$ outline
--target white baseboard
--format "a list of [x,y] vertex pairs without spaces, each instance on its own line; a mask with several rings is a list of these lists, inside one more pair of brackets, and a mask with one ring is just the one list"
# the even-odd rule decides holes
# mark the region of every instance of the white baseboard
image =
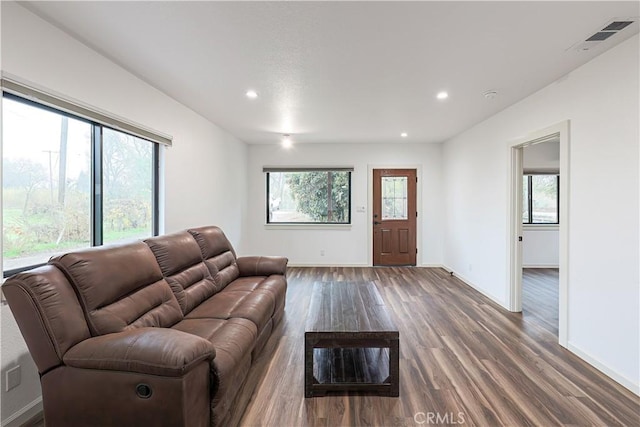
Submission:
[[452,269],[446,266],[442,266],[445,270],[451,273],[456,277],[469,286],[491,300],[505,309],[509,311],[509,308],[505,304],[505,303],[495,296],[487,292],[473,283],[473,282],[461,275],[456,272]]
[[[359,263],[347,264],[333,263],[329,264],[315,263],[289,263],[288,266],[291,267],[372,267],[372,265],[367,263]],[[446,269],[447,271],[451,271],[441,264],[421,264],[416,267],[425,268],[439,268]]]
[[622,375],[608,367],[603,363],[578,347],[569,342],[567,348],[573,353],[600,371],[609,377],[635,394],[640,396],[640,384],[636,383],[632,380]]
[[352,264],[326,263],[327,264],[320,263],[289,263],[287,267],[371,267],[371,265],[365,263],[363,264],[356,263]]
[[42,400],[42,396],[40,396],[20,410],[11,415],[5,419],[1,422],[2,427],[18,427],[22,425],[35,416],[43,410]]
[[441,268],[449,271],[451,271],[444,266],[445,265],[439,264],[432,264],[426,263],[428,264],[420,264],[419,267],[424,268]]

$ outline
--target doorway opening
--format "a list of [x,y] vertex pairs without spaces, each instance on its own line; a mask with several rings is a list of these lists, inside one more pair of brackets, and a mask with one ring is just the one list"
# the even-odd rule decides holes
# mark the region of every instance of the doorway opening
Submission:
[[560,152],[558,135],[554,134],[548,139],[523,147],[523,211],[522,215],[523,229],[523,265],[522,292],[523,317],[537,324],[557,337],[558,333],[559,247],[559,189],[560,173],[559,156]]
[[[509,197],[510,220],[509,247],[509,275],[510,311],[524,312],[557,336],[560,345],[567,347],[568,279],[568,242],[569,122],[565,121],[516,141],[511,146],[511,173]],[[536,159],[536,153],[547,153],[547,164]],[[547,200],[535,204],[536,191],[543,199],[546,191]],[[554,203],[551,196],[554,190],[557,195]],[[531,160],[538,161],[532,168]]]

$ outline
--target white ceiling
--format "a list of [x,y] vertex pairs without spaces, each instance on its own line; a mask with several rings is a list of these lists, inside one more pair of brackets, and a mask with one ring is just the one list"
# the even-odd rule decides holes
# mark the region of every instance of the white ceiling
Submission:
[[[381,142],[442,142],[549,84],[639,31],[637,22],[589,51],[581,52],[569,48],[591,36],[613,19],[640,15],[640,2],[556,2],[167,2],[30,2],[25,6],[247,143],[277,143],[283,133],[290,133],[296,143]],[[491,101],[482,97],[486,90],[497,90],[499,95]],[[260,97],[250,101],[244,94],[249,88],[257,91]],[[443,89],[451,95],[445,102],[434,98]],[[408,132],[408,138],[400,138],[400,132]]]

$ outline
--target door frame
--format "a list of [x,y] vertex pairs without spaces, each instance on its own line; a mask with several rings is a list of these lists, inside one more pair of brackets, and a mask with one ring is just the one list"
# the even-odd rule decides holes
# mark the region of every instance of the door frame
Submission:
[[508,205],[509,229],[507,247],[509,248],[508,255],[508,269],[507,274],[509,310],[513,312],[522,312],[522,245],[518,238],[522,235],[522,212],[523,148],[557,136],[559,138],[560,166],[559,237],[559,312],[558,337],[560,345],[566,348],[568,344],[568,309],[569,257],[569,227],[570,137],[570,121],[566,120],[544,129],[539,130],[509,143],[509,154]]
[[418,214],[416,221],[416,247],[418,251],[416,258],[416,266],[423,266],[422,259],[423,251],[421,247],[422,223],[420,219],[424,217],[424,212],[422,208],[422,173],[420,164],[396,164],[392,165],[384,164],[367,164],[367,202],[366,219],[368,247],[368,265],[373,266],[373,173],[373,169],[412,169],[416,170],[417,181],[416,190],[416,207]]

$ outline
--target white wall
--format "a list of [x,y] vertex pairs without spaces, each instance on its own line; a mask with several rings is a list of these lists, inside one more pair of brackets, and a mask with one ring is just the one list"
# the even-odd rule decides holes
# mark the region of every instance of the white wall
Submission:
[[558,138],[528,146],[523,149],[523,168],[525,172],[529,170],[540,172],[547,172],[558,171],[560,166],[560,152],[559,139]]
[[[15,3],[2,1],[0,5],[2,10],[2,45],[0,50],[2,57],[2,71],[79,101],[99,108],[174,137],[174,145],[164,151],[164,211],[164,231],[169,232],[193,226],[212,224],[221,225],[233,243],[241,247],[242,224],[246,207],[246,172],[247,150],[246,145],[192,111],[157,90]],[[32,362],[19,362],[23,365],[22,384],[8,393],[2,388],[1,419],[6,420],[39,396],[40,390]],[[6,368],[20,360],[29,359],[27,350],[7,307],[2,307],[2,379]]]
[[[417,167],[419,176],[418,191],[419,230],[418,253],[417,265],[442,265],[441,160],[441,144],[409,144],[399,142],[391,144],[298,144],[288,151],[276,145],[264,146],[254,145],[249,147],[249,206],[246,227],[247,251],[256,254],[274,254],[288,256],[291,265],[371,265],[370,250],[372,220],[370,209],[369,167],[401,166]],[[266,179],[262,166],[353,166],[352,181],[352,226],[339,228],[318,226],[312,228],[301,226],[281,226],[265,225],[266,195]],[[366,207],[366,213],[355,212],[357,205]],[[320,255],[321,250],[325,250],[325,256]]]
[[546,226],[534,225],[523,225],[523,231],[522,254],[522,264],[524,268],[558,268],[559,264],[559,233],[557,225]]
[[639,387],[640,329],[639,176],[639,56],[638,35],[603,54],[556,82],[445,143],[443,153],[445,219],[444,262],[478,288],[506,307],[508,291],[508,217],[509,144],[527,135],[565,120],[570,120],[570,165],[566,175],[569,185],[568,345],[570,349],[638,393]]

